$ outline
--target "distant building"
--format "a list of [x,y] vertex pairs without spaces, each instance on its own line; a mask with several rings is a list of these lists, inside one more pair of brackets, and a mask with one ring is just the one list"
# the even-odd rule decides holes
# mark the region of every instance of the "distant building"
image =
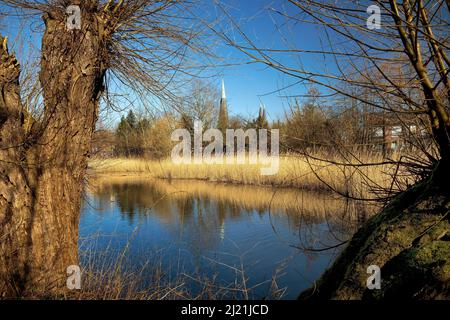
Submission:
[[369,142],[374,145],[376,149],[386,154],[405,149],[406,148],[411,147],[411,137],[422,138],[428,138],[428,133],[422,122],[415,115],[407,114],[397,114],[393,115],[382,112],[373,112],[365,114],[365,129],[368,134]]

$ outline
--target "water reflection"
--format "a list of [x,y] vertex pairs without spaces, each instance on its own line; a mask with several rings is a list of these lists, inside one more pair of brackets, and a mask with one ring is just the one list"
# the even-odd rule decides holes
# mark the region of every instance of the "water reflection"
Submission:
[[[320,253],[308,252],[297,249],[308,247],[321,248],[334,245],[349,237],[362,211],[355,212],[353,204],[325,195],[301,192],[294,190],[280,190],[251,186],[235,186],[193,181],[165,181],[123,177],[105,177],[92,180],[86,194],[80,225],[81,239],[92,239],[94,234],[99,235],[95,240],[89,240],[89,249],[94,251],[127,248],[127,256],[131,265],[139,265],[155,251],[164,252],[163,263],[166,269],[172,269],[176,264],[179,272],[180,259],[184,272],[199,272],[207,276],[218,275],[218,279],[224,283],[233,279],[228,267],[243,264],[248,270],[249,283],[257,284],[268,280],[276,273],[281,273],[278,286],[288,286],[285,298],[292,298],[315,280],[335,258],[337,250]],[[264,297],[268,286],[260,286],[255,297]]]

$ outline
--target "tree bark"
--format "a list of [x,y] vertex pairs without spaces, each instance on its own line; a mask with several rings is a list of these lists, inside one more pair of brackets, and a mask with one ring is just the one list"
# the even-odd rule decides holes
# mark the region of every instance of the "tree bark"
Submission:
[[20,67],[13,56],[3,49],[0,67],[0,173],[0,297],[58,295],[65,291],[67,266],[78,264],[78,229],[83,181],[86,170],[92,136],[98,116],[99,99],[103,90],[103,81],[107,63],[107,53],[102,26],[96,15],[98,1],[84,1],[80,4],[82,15],[82,30],[67,30],[64,12],[57,11],[44,14],[46,29],[42,42],[41,70],[39,77],[43,92],[44,110],[42,120],[28,132],[24,128],[24,114],[19,94],[20,90],[19,81]]

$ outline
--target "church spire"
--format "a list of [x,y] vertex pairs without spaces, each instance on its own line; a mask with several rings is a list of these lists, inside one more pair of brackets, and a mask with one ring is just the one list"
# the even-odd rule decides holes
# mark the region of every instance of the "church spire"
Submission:
[[260,105],[259,113],[259,117],[262,119],[263,118],[265,118],[265,114],[266,112],[264,103],[261,102]]
[[223,78],[222,81],[222,99],[226,99],[225,84]]
[[222,79],[222,97],[220,101],[220,105],[218,123],[218,128],[224,135],[228,126],[228,116],[227,103],[225,89],[224,81]]
[[258,116],[256,120],[256,124],[258,128],[268,128],[268,123],[266,117],[266,107],[264,103],[262,102],[260,102],[259,116]]

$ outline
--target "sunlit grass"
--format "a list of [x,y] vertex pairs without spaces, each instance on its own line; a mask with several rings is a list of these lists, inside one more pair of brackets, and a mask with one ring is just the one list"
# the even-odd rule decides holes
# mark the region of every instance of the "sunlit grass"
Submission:
[[[358,197],[368,197],[371,189],[375,187],[388,187],[391,180],[390,175],[396,169],[391,165],[382,165],[362,167],[354,167],[328,163],[323,161],[307,159],[303,157],[293,156],[281,156],[279,171],[276,175],[262,175],[260,171],[261,165],[245,164],[241,165],[235,164],[231,165],[223,164],[175,164],[169,159],[158,161],[154,160],[121,158],[111,159],[95,159],[90,162],[90,168],[97,173],[108,174],[136,174],[163,179],[177,179],[198,180],[236,184],[264,186],[289,187],[308,190],[322,191],[334,189],[344,194],[348,194]],[[359,158],[352,163],[375,163],[382,162],[381,157],[364,155]],[[335,160],[343,163],[342,159],[331,159],[327,156],[327,160]]]

